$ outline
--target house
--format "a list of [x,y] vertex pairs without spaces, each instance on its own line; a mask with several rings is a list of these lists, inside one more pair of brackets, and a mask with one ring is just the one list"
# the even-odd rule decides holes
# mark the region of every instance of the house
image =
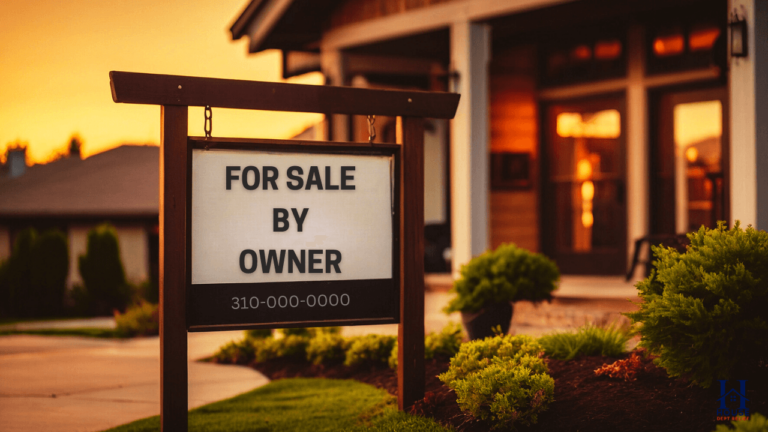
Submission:
[[121,256],[128,281],[135,283],[151,280],[157,281],[158,256],[159,174],[159,151],[157,146],[124,145],[82,160],[78,157],[63,158],[45,165],[35,165],[26,169],[25,173],[19,176],[0,180],[0,261],[9,256],[17,234],[25,228],[33,227],[40,231],[54,228],[66,233],[69,241],[70,268],[67,286],[81,282],[78,268],[78,257],[86,252],[88,230],[106,221],[115,226],[119,239]]
[[[506,241],[553,257],[564,274],[617,275],[626,273],[636,240],[648,236],[672,236],[725,220],[768,230],[768,170],[757,168],[768,160],[768,121],[768,70],[768,5],[762,0],[368,0],[251,0],[231,26],[232,39],[248,38],[249,53],[278,48],[283,54],[283,75],[287,77],[311,71],[322,71],[328,84],[457,92],[463,96],[453,121],[433,121],[425,139],[426,222],[437,227],[434,231],[450,233],[453,273],[469,259]],[[368,126],[366,118],[337,115],[327,118],[320,137],[335,140],[367,140]],[[378,140],[397,141],[396,120],[377,117]]]

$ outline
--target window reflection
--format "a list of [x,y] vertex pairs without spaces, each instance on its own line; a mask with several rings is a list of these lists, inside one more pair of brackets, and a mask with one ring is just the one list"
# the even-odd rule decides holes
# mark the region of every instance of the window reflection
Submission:
[[673,111],[676,166],[675,185],[677,199],[676,226],[678,232],[686,232],[696,230],[703,225],[711,228],[715,220],[720,216],[718,210],[721,206],[722,196],[722,106],[719,100],[676,104]]

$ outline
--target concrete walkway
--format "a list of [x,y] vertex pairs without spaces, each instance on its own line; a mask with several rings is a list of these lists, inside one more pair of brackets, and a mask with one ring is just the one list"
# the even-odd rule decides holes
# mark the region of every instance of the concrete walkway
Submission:
[[[160,386],[159,337],[129,340],[112,340],[66,337],[48,337],[15,335],[0,337],[0,430],[7,432],[18,431],[99,431],[159,413]],[[189,407],[193,408],[249,391],[269,382],[264,376],[251,368],[195,362],[199,358],[211,355],[220,346],[228,341],[242,338],[242,332],[197,333],[189,335]]]

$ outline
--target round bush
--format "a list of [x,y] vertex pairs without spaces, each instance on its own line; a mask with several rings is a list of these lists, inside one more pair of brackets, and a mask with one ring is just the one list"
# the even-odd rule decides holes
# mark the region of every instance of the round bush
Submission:
[[495,427],[513,427],[517,423],[528,425],[537,422],[538,414],[546,410],[554,395],[554,381],[547,373],[547,365],[541,357],[544,348],[529,336],[500,335],[462,344],[458,354],[453,358],[448,371],[440,375],[439,379],[456,392],[458,404],[462,411],[467,411],[475,417],[493,422]]
[[626,315],[636,323],[641,323],[642,340],[639,344],[660,357],[656,360],[672,376],[688,377],[706,389],[715,380],[741,377],[768,361],[768,233],[749,227],[743,231],[738,221],[733,229],[726,229],[721,222],[717,229],[701,228],[698,232],[688,234],[691,244],[684,254],[670,248],[654,247],[653,251],[658,259],[650,276],[637,284],[642,302],[638,311]]
[[490,304],[526,300],[537,302],[544,300],[551,300],[551,292],[555,290],[560,273],[554,262],[542,255],[519,248],[513,244],[503,244],[493,251],[489,251],[473,259],[461,268],[461,276],[455,283],[451,291],[457,294],[445,309],[446,312],[477,312]]

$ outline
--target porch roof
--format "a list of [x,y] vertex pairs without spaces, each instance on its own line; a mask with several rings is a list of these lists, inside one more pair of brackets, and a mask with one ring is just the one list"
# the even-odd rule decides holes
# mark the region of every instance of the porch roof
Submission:
[[251,0],[231,26],[230,31],[233,40],[238,40],[246,35],[250,38],[248,53],[254,53],[269,49],[274,49],[302,51],[319,51],[319,42],[321,38],[324,24],[341,1],[337,0]]

